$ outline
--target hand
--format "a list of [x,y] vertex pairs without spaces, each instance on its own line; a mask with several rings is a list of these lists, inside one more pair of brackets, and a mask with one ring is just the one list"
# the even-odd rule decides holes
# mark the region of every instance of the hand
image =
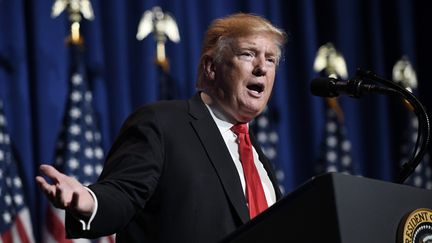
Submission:
[[53,184],[48,183],[42,176],[37,176],[36,179],[37,184],[54,206],[54,207],[70,211],[73,215],[89,216],[92,214],[94,206],[94,200],[92,196],[82,184],[74,178],[61,173],[53,167],[49,165],[41,165],[40,168],[41,173],[49,178],[53,181]]

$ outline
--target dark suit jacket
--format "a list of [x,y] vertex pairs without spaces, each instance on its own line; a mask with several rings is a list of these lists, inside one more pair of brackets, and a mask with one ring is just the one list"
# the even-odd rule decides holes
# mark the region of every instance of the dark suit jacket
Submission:
[[[248,211],[240,180],[232,158],[214,121],[198,94],[188,101],[165,101],[145,106],[137,110],[127,119],[110,151],[103,171],[97,183],[89,187],[96,195],[99,203],[97,213],[89,231],[82,231],[81,226],[72,216],[66,216],[67,235],[74,238],[79,237],[92,238],[117,232],[117,242],[216,242],[249,220]],[[274,186],[278,199],[281,195],[275,177],[270,165],[252,136],[254,145]]]

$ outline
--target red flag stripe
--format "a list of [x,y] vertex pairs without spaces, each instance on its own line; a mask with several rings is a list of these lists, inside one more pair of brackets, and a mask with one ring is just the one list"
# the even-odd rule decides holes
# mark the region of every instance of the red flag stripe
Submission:
[[53,238],[59,243],[72,243],[73,241],[66,238],[64,225],[62,220],[58,218],[56,214],[54,212],[55,208],[54,210],[52,207],[49,207],[47,211],[47,225],[48,231]]
[[16,229],[19,237],[21,241],[19,242],[24,243],[29,243],[31,242],[28,236],[28,232],[26,230],[21,220],[21,218],[19,215],[16,220]]
[[12,235],[11,230],[8,230],[1,235],[2,241],[4,243],[12,243]]

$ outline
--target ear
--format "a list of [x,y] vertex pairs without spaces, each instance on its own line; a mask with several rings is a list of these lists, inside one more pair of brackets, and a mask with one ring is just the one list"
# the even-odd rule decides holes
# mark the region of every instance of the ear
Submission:
[[215,78],[215,70],[216,68],[215,63],[213,57],[207,55],[204,57],[204,61],[203,63],[204,67],[204,71],[207,77],[207,79],[213,81]]

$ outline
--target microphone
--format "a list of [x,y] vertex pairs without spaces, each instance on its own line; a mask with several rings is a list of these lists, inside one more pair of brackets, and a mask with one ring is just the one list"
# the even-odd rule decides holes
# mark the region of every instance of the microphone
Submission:
[[316,96],[327,97],[336,97],[341,94],[345,94],[355,98],[359,98],[364,95],[372,93],[387,94],[394,94],[396,91],[390,88],[376,85],[372,84],[364,84],[362,79],[355,78],[345,81],[339,80],[334,78],[328,77],[326,78],[320,77],[312,80],[310,88],[312,94]]
[[[418,119],[419,125],[417,140],[413,153],[408,162],[402,165],[397,182],[402,183],[415,171],[415,169],[420,163],[427,150],[430,140],[430,133],[431,127],[428,115],[425,108],[417,98],[417,97],[403,87],[393,82],[383,78],[369,71],[358,69],[354,78],[346,81],[343,81],[329,77],[327,78],[316,78],[312,80],[310,88],[313,95],[324,97],[336,97],[340,94],[345,94],[355,98],[360,98],[362,95],[371,93],[386,94],[394,95],[407,101],[413,108],[413,110]],[[364,84],[363,80],[373,81],[382,84],[383,86],[372,84]]]

